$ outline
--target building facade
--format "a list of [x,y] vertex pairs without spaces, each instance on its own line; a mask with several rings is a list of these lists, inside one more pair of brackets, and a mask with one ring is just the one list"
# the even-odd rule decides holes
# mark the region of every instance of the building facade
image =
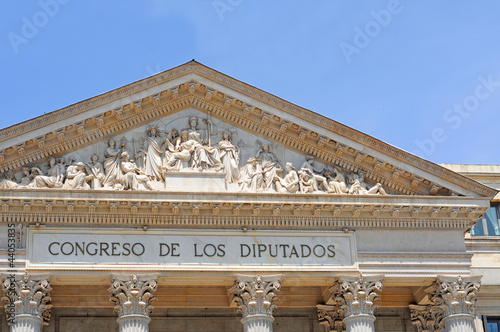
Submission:
[[[1,317],[2,331],[178,331],[302,331],[484,331],[484,323],[493,328],[500,315],[500,242],[483,218],[490,218],[497,190],[448,165],[437,165],[195,62],[191,62],[0,131],[0,182],[2,271],[6,315]],[[479,235],[479,224],[488,230]]]

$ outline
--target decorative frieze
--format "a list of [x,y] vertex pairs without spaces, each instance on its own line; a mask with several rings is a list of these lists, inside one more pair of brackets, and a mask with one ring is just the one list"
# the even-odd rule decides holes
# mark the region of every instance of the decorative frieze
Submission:
[[273,315],[274,309],[278,306],[274,303],[277,299],[277,293],[280,289],[281,285],[281,275],[254,276],[250,275],[236,275],[235,285],[230,289],[230,293],[233,294],[233,300],[237,305],[243,316],[242,321],[245,332],[272,332]]
[[48,276],[32,276],[25,274],[18,280],[4,279],[2,286],[5,293],[3,300],[7,303],[5,306],[7,314],[7,319],[11,327],[11,331],[20,332],[36,332],[41,331],[41,326],[48,324],[51,315],[50,311],[53,305],[49,304],[51,300],[49,293],[51,289]]

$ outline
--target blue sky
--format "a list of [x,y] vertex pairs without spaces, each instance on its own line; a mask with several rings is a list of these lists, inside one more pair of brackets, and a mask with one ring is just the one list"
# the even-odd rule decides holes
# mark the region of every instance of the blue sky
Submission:
[[500,1],[363,1],[179,0],[51,0],[27,1],[3,0],[0,5],[0,96],[2,100],[0,129],[83,100],[194,59],[217,70],[403,149],[435,162],[500,164],[500,150],[497,146],[500,108]]

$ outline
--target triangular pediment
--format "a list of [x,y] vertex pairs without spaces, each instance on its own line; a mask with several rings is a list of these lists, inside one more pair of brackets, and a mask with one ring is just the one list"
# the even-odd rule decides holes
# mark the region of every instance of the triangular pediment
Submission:
[[[296,170],[300,170],[306,160],[306,156],[314,156],[317,168],[327,170],[329,174],[320,174],[330,180],[334,179],[336,167],[351,182],[349,176],[364,173],[367,189],[379,184],[390,195],[419,195],[493,197],[497,191],[475,181],[385,143],[316,113],[293,104],[218,72],[195,61],[185,64],[114,90],[7,128],[0,131],[0,171],[5,177],[9,172],[15,175],[14,183],[20,181],[23,167],[39,167],[42,173],[48,171],[47,160],[51,157],[73,157],[79,162],[89,163],[92,155],[96,154],[101,162],[105,161],[109,140],[114,140],[118,151],[120,142],[124,142],[124,148],[141,169],[145,169],[144,156],[149,145],[145,140],[149,129],[153,127],[160,129],[158,135],[151,136],[162,150],[160,168],[168,163],[166,138],[170,138],[169,143],[175,145],[174,138],[169,136],[172,130],[194,129],[202,136],[202,145],[217,149],[225,131],[231,135],[230,143],[239,151],[238,173],[245,166],[250,158],[259,156],[263,145],[269,144],[269,150],[279,162],[279,169],[285,169],[287,162],[292,163]],[[239,192],[239,184],[219,189]],[[195,128],[190,127],[189,120],[193,116],[199,120]],[[191,176],[186,173],[191,163],[184,161],[184,178]],[[204,158],[211,158],[211,149],[203,148]],[[168,175],[180,170],[171,165],[172,169],[164,170]],[[205,161],[200,167],[207,167],[216,174],[214,165],[207,166]],[[283,178],[287,171],[280,172],[276,176]],[[200,181],[199,174],[192,178]]]

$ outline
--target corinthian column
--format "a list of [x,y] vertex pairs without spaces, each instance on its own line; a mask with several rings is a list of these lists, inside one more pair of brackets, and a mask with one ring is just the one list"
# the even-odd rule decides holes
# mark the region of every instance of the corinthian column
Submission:
[[244,332],[273,332],[272,324],[274,320],[273,315],[273,310],[277,307],[273,302],[277,297],[276,293],[280,290],[281,284],[281,275],[258,276],[244,275],[236,275],[236,280],[235,285],[229,290],[233,295],[233,301],[238,305],[239,309],[243,315],[242,322],[244,326]]
[[377,290],[379,293],[382,289],[382,275],[366,276],[359,275],[359,277],[345,276],[339,276],[339,281],[330,290],[335,300],[341,302],[341,308],[344,312],[344,321],[347,332],[375,332],[374,323],[375,319],[374,312],[375,305],[374,300],[378,297]]
[[474,322],[475,312],[476,293],[479,289],[481,276],[452,277],[444,276],[438,276],[437,281],[430,289],[431,297],[432,301],[444,311],[443,321],[446,332],[475,332]]
[[51,289],[48,276],[41,276],[35,277],[26,274],[22,276],[21,280],[7,279],[3,280],[3,289],[5,293],[4,299],[7,303],[5,306],[7,314],[7,318],[11,332],[40,332],[42,329],[42,325],[47,325],[50,319],[50,310],[53,306],[47,303],[51,300],[49,293]]
[[147,276],[133,275],[127,279],[120,276],[115,276],[112,281],[111,286],[109,290],[111,294],[111,300],[115,305],[114,309],[118,314],[119,332],[149,332],[149,327],[150,317],[149,316],[154,307],[149,303],[154,297],[154,293],[157,288],[157,281],[155,276]]

